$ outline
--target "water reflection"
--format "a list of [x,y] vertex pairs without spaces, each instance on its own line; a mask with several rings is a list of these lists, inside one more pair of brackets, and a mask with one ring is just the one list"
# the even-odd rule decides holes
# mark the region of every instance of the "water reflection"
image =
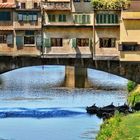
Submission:
[[[96,115],[90,116],[86,113],[85,107],[91,105],[95,103],[99,106],[103,106],[114,102],[115,105],[122,104],[126,101],[126,90],[119,90],[122,88],[118,88],[118,90],[96,90],[92,88],[84,89],[74,89],[62,87],[58,88],[62,83],[65,77],[65,68],[63,67],[39,66],[41,67],[33,67],[25,68],[9,72],[2,75],[3,82],[0,86],[0,117],[4,119],[0,119],[0,137],[11,140],[39,140],[37,139],[46,140],[86,140],[91,138],[95,138],[99,129],[99,125],[101,124],[102,120],[95,116]],[[107,83],[110,85],[118,87],[124,87],[126,84],[126,80],[107,74],[102,75],[96,71],[92,70],[88,70],[88,76],[91,81],[95,84]]]

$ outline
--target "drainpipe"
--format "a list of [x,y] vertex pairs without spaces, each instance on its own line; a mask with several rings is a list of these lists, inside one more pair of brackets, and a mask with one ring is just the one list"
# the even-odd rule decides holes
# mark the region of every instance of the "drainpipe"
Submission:
[[94,19],[93,26],[93,56],[95,59],[95,11],[94,9],[93,21]]

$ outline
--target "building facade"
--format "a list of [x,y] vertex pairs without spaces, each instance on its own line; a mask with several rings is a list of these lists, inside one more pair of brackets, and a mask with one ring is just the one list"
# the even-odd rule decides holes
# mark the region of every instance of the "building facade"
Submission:
[[92,58],[95,60],[110,60],[133,61],[140,61],[140,41],[139,37],[140,33],[140,0],[135,0],[131,1],[129,8],[124,10],[120,9],[115,9],[111,10],[105,9],[94,9],[90,1],[91,0],[0,0],[0,55],[30,55],[47,57],[56,58]]

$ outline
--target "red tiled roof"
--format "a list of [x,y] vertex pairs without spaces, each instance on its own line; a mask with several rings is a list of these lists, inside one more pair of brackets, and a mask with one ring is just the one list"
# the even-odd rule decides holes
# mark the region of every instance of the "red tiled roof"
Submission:
[[17,6],[15,4],[11,3],[0,3],[0,8],[15,8]]

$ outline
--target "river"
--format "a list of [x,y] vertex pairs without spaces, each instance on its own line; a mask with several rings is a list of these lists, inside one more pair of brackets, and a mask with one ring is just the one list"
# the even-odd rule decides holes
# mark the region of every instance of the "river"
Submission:
[[[126,92],[125,88],[126,86],[127,80],[113,75],[89,69],[88,72],[88,77],[91,83],[92,81],[94,86],[98,86],[98,91],[92,88],[82,89],[74,89],[59,87],[62,83],[65,77],[64,72],[65,68],[60,66],[40,66],[36,67],[32,67],[24,68],[12,71],[1,75],[0,78],[2,82],[0,86],[0,140],[82,140],[95,139],[96,136],[99,130],[102,119],[100,119],[95,115],[90,116],[86,112],[85,107],[93,104],[94,103],[99,106],[109,105],[112,101],[116,105],[126,103]],[[113,90],[104,90],[107,87]],[[102,90],[99,90],[99,86],[102,89]]]

